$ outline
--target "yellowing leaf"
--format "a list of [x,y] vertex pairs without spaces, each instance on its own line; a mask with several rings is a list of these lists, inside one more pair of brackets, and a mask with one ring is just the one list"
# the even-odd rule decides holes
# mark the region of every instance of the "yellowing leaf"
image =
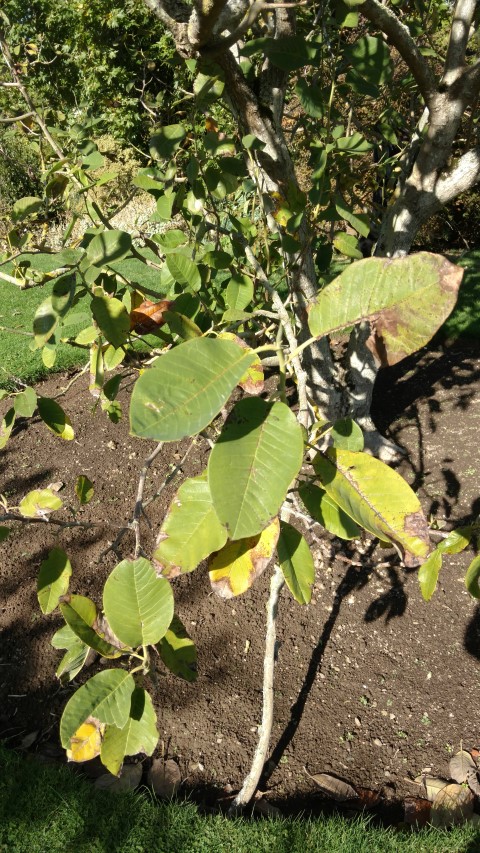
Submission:
[[66,752],[68,760],[76,762],[84,762],[92,759],[99,755],[101,750],[102,738],[106,725],[93,718],[91,718],[80,726],[70,740],[70,748]]
[[212,558],[209,564],[209,576],[213,590],[222,598],[230,598],[241,594],[251,587],[254,581],[264,570],[270,562],[273,556],[279,535],[280,527],[277,517],[273,522],[258,535],[230,542]]
[[383,541],[390,541],[399,552],[407,567],[415,567],[425,560],[430,550],[430,545],[427,522],[422,512],[418,498],[403,478],[386,464],[368,454],[340,449],[330,448],[324,453],[318,454],[313,463],[323,487],[330,496],[347,514],[368,531]]
[[25,517],[47,517],[49,513],[59,509],[63,506],[62,501],[51,489],[45,489],[41,490],[34,490],[30,492],[24,497],[20,503],[19,508],[20,513]]

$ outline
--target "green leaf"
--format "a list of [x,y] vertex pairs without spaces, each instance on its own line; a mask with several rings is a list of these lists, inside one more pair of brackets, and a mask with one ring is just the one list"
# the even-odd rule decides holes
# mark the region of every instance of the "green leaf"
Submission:
[[465,585],[469,593],[476,599],[480,599],[480,587],[479,583],[480,573],[480,556],[478,556],[473,559],[468,568],[465,578]]
[[59,277],[54,283],[51,298],[53,310],[59,315],[63,317],[68,311],[72,304],[74,299],[76,287],[76,279],[74,274],[70,274]]
[[382,365],[392,365],[424,346],[440,327],[455,305],[463,271],[441,256],[424,252],[397,259],[369,258],[349,266],[332,282],[323,288],[311,309],[309,319],[310,331],[317,337],[332,333],[356,323],[369,321],[373,330],[368,345]]
[[240,401],[235,405],[210,455],[208,470],[208,479],[214,506],[220,521],[227,526],[230,539],[235,540],[253,536],[262,531],[277,513],[285,498],[289,486],[300,470],[303,456],[303,437],[301,428],[288,406],[281,402],[270,404],[260,398],[248,398]]
[[85,645],[82,641],[76,638],[76,642],[68,649],[62,658],[58,666],[55,674],[62,684],[67,683],[75,678],[85,664],[90,651],[89,647]]
[[76,635],[87,645],[105,658],[115,658],[121,656],[121,650],[107,641],[97,632],[96,627],[99,623],[96,605],[89,598],[79,595],[67,595],[60,603],[60,609],[65,621]]
[[101,760],[104,766],[114,775],[119,775],[123,762],[124,757],[143,753],[149,756],[153,753],[158,741],[157,721],[151,698],[143,688],[136,687],[131,696],[131,703],[129,716],[125,725],[121,728],[111,725],[107,725],[101,747]]
[[106,339],[110,343],[116,348],[120,347],[127,341],[130,329],[130,319],[126,309],[122,302],[114,297],[102,296],[96,296],[92,298],[91,305],[92,314],[95,320]]
[[183,285],[191,287],[193,291],[198,291],[201,286],[201,277],[196,263],[184,255],[176,253],[167,254],[166,261],[166,265],[174,280]]
[[33,388],[27,387],[25,390],[17,394],[14,399],[14,407],[16,416],[28,418],[32,416],[37,406],[37,395]]
[[72,647],[77,643],[81,641],[68,624],[66,624],[59,628],[51,639],[51,645],[57,649],[68,649]]
[[[347,137],[338,137],[336,140],[336,145],[337,149],[351,156],[360,156],[370,151],[373,147],[373,145],[367,141],[361,133],[356,132]],[[348,211],[343,207],[343,214],[348,213]],[[343,216],[348,220],[348,216]]]
[[314,118],[323,118],[325,112],[327,107],[323,91],[319,84],[310,85],[304,78],[300,78],[295,87],[295,92],[301,103],[303,108],[308,115]]
[[391,79],[393,72],[393,65],[388,44],[382,38],[371,36],[363,36],[344,48],[343,58],[345,65],[354,69],[356,75],[371,83],[379,85],[384,83]]
[[370,224],[368,215],[364,214],[354,214],[348,207],[345,201],[341,197],[337,195],[335,201],[335,206],[339,217],[347,222],[361,235],[368,238],[370,231]]
[[157,646],[161,659],[167,668],[175,675],[189,682],[195,681],[197,677],[197,653],[195,645],[189,636],[181,620],[176,616],[174,616],[170,626],[165,635],[159,642]]
[[19,508],[20,513],[25,517],[42,517],[46,518],[50,512],[55,511],[61,508],[63,504],[61,499],[50,489],[45,489],[41,490],[34,490],[30,492],[24,497],[20,503]]
[[128,673],[120,669],[102,671],[94,676],[75,692],[66,705],[60,723],[60,735],[62,746],[67,750],[71,745],[71,739],[79,728],[89,717],[93,717],[104,723],[123,728],[127,723],[131,706],[131,697],[135,688],[134,678]]
[[56,360],[57,350],[56,344],[50,343],[50,342],[45,344],[41,351],[41,356],[43,364],[50,370],[54,365]]
[[410,567],[417,566],[427,557],[430,547],[427,521],[422,512],[418,498],[403,478],[386,464],[368,454],[333,448],[329,448],[325,454],[318,454],[313,463],[322,485],[329,495],[350,517],[380,540],[392,542],[400,553],[406,565]]
[[184,127],[179,124],[163,126],[160,131],[150,138],[149,147],[150,154],[153,159],[169,159],[185,138],[187,133]]
[[333,240],[333,244],[337,251],[353,259],[362,259],[363,255],[358,247],[358,240],[352,234],[348,234],[344,232],[336,232]]
[[364,439],[362,429],[350,418],[345,418],[335,422],[330,434],[335,447],[353,451],[362,451],[364,448]]
[[205,338],[196,338],[185,342],[161,356],[155,366],[145,371],[136,382],[132,395],[130,409],[131,434],[145,438],[152,438],[158,441],[174,441],[196,434],[206,427],[221,410],[235,387],[253,360],[254,354],[237,346],[234,342]]
[[59,404],[55,400],[45,397],[39,397],[37,402],[38,410],[40,416],[50,431],[65,440],[72,440],[74,437],[74,432],[69,418]]
[[361,529],[351,517],[344,512],[334,500],[321,488],[309,483],[299,487],[299,495],[306,508],[314,520],[318,522],[327,530],[334,535],[347,540],[358,538],[361,534]]
[[37,584],[37,596],[41,609],[44,614],[49,614],[58,606],[60,597],[64,596],[68,590],[69,582],[72,572],[72,568],[69,560],[65,552],[60,548],[55,548],[50,551],[47,559],[41,563],[39,573]]
[[106,230],[94,237],[87,246],[86,255],[91,264],[98,267],[105,266],[111,262],[120,260],[125,257],[130,253],[132,244],[130,235],[127,232],[119,230]]
[[86,475],[79,475],[76,482],[75,487],[75,493],[81,505],[82,504],[86,504],[90,502],[93,497],[94,493],[94,485]]
[[15,411],[14,407],[10,407],[12,408],[8,409],[2,421],[0,429],[0,449],[3,449],[7,443],[14,425],[15,419]]
[[0,525],[0,543],[4,542],[8,537],[10,532],[11,532],[11,528],[2,525],[1,527]]
[[163,316],[172,334],[177,334],[184,340],[188,340],[202,336],[202,330],[190,318],[176,311],[168,310],[164,312]]
[[471,539],[475,532],[475,527],[470,525],[451,531],[448,535],[436,548],[442,553],[451,554],[457,554],[463,551],[470,543]]
[[221,524],[214,509],[206,473],[197,477],[187,479],[178,490],[162,525],[158,539],[158,545],[153,555],[156,562],[160,564],[163,576],[174,577],[178,574],[193,571],[199,563],[213,552],[221,549],[227,540],[226,528]]
[[33,324],[34,339],[37,348],[43,347],[46,342],[51,338],[59,322],[59,316],[53,307],[51,298],[50,298],[41,303],[36,312],[34,317]]
[[12,211],[12,221],[16,223],[21,221],[29,216],[36,214],[43,206],[43,202],[41,198],[28,196],[19,199],[14,203]]
[[226,289],[225,296],[226,303],[231,310],[242,311],[253,301],[254,289],[253,282],[250,277],[239,273],[232,276]]
[[265,54],[271,59],[272,63],[283,70],[290,71],[298,69],[315,61],[320,47],[310,42],[307,42],[303,36],[297,36],[285,36],[274,39],[272,38],[265,39],[264,50]]
[[173,193],[161,195],[157,200],[156,207],[156,221],[170,221],[172,217],[172,213],[175,197]]
[[109,576],[104,587],[103,598],[104,612],[110,626],[120,641],[133,648],[143,645],[155,644],[164,636],[172,620],[174,609],[173,593],[169,582],[164,578],[159,578],[150,562],[143,558],[132,561],[124,560],[116,566]]
[[436,589],[439,573],[442,566],[442,553],[435,549],[420,567],[418,575],[419,582],[422,595],[425,601],[429,601]]
[[296,529],[286,522],[281,522],[280,534],[277,545],[278,559],[288,587],[296,601],[301,604],[308,604],[311,599],[312,588],[315,578],[315,569],[310,547],[304,538]]

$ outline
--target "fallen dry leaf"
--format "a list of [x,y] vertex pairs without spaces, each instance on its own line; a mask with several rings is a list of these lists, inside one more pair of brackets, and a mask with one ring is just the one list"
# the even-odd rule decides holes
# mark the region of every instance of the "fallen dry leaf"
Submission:
[[123,793],[135,790],[140,783],[142,777],[143,769],[141,764],[129,764],[122,767],[121,777],[116,777],[109,773],[104,774],[94,781],[94,787],[103,790],[107,790],[116,793]]
[[350,800],[357,799],[357,792],[351,785],[340,779],[329,774],[322,773],[310,777],[322,791],[337,802],[345,802]]
[[464,783],[467,779],[468,774],[470,770],[476,771],[476,766],[470,754],[464,750],[459,750],[451,759],[449,763],[449,768],[450,776],[456,783],[460,784]]
[[449,783],[444,779],[434,777],[423,774],[416,777],[415,782],[421,784],[426,797],[430,802],[434,801],[439,791],[446,787]]
[[445,828],[463,823],[472,817],[474,805],[474,795],[469,789],[455,783],[448,785],[439,791],[432,805],[431,820],[433,826]]
[[159,758],[153,760],[153,763],[147,775],[147,781],[157,796],[170,800],[177,792],[182,780],[180,770],[177,763],[171,759],[164,761]]

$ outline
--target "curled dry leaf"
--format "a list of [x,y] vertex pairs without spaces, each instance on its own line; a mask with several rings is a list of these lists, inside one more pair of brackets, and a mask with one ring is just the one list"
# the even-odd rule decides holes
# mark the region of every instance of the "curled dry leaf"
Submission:
[[476,772],[476,766],[470,754],[466,750],[461,750],[453,756],[449,763],[449,770],[450,776],[456,783],[461,784],[466,782],[469,773],[472,769]]
[[422,786],[426,797],[430,802],[434,801],[439,791],[447,786],[448,782],[444,779],[443,779],[423,774],[416,777],[414,781]]
[[432,826],[445,828],[456,825],[460,825],[471,818],[473,814],[474,802],[474,795],[469,789],[457,784],[450,784],[439,791],[432,805],[431,818]]
[[356,791],[351,785],[340,779],[329,774],[322,773],[310,777],[322,791],[337,802],[344,802],[357,799],[358,796]]
[[156,329],[165,323],[163,316],[164,312],[170,309],[172,305],[172,301],[165,300],[157,303],[154,303],[149,300],[145,300],[130,312],[130,330],[135,332],[140,335],[146,334]]
[[176,794],[181,783],[181,774],[177,763],[171,759],[165,761],[160,758],[155,759],[147,775],[147,781],[157,796],[169,800]]

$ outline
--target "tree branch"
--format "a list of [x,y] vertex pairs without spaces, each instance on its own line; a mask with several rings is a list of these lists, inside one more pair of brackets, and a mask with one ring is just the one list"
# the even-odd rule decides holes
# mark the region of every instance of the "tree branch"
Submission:
[[188,23],[192,10],[181,0],[144,0],[145,4],[165,26],[173,36],[177,50],[183,57],[189,57],[192,52],[188,38]]
[[439,206],[444,206],[462,193],[472,188],[480,179],[480,146],[478,146],[464,154],[448,172],[440,176],[437,182],[436,189],[436,195]]
[[457,0],[450,32],[450,36],[442,81],[445,85],[449,86],[462,75],[465,64],[465,57],[467,45],[470,37],[470,29],[475,11],[476,4],[476,0]]
[[387,36],[403,58],[415,79],[426,104],[428,104],[437,87],[435,76],[411,35],[408,29],[390,9],[377,0],[366,0],[360,8],[364,15]]

